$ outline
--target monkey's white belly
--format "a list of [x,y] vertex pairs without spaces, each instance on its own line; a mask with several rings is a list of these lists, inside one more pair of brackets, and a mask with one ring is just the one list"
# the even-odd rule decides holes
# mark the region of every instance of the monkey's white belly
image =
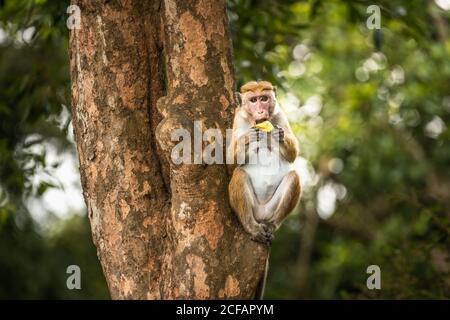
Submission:
[[257,162],[244,165],[242,168],[248,175],[250,179],[256,196],[260,204],[267,202],[272,196],[278,186],[284,177],[291,169],[291,164],[281,157],[278,149],[271,151],[266,148],[259,149]]

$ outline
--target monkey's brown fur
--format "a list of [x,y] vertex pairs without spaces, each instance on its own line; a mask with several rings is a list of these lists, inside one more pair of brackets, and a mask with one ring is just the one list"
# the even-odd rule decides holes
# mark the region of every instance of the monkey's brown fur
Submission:
[[248,92],[261,92],[266,90],[273,91],[274,87],[270,82],[266,81],[250,81],[243,85],[240,89],[241,94]]

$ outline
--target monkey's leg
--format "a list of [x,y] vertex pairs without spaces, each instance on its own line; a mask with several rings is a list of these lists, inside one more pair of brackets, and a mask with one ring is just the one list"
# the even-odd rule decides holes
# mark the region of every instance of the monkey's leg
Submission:
[[251,235],[252,239],[264,243],[269,243],[273,240],[273,235],[268,225],[257,222],[254,216],[254,210],[258,203],[252,187],[251,182],[246,172],[239,167],[234,170],[232,178],[229,185],[229,194],[231,206],[236,213],[245,231]]
[[298,174],[294,171],[290,171],[282,180],[280,183],[271,199],[265,204],[264,209],[268,218],[265,222],[272,226],[273,231],[279,228],[282,222],[286,217],[295,207],[300,197],[301,191],[300,180]]

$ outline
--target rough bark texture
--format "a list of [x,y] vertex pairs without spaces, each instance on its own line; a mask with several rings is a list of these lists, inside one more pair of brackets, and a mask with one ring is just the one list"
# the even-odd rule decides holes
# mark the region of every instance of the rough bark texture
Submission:
[[[234,84],[231,50],[225,2],[209,0],[187,1],[177,0],[155,1],[87,1],[72,1],[81,8],[81,28],[71,31],[70,48],[72,85],[73,123],[79,157],[82,186],[90,220],[93,238],[112,297],[116,299],[181,299],[252,298],[264,268],[268,248],[250,240],[231,211],[228,203],[227,188],[229,176],[225,165],[174,165],[169,161],[171,150],[175,143],[171,141],[171,131],[182,127],[193,133],[193,121],[201,121],[203,129],[216,128],[223,132],[230,127],[234,108],[233,92]],[[163,69],[167,74],[166,85]]]

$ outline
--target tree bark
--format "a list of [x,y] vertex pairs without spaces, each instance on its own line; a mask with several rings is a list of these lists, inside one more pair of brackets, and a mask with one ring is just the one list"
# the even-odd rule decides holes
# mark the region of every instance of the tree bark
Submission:
[[71,1],[81,9],[81,28],[72,30],[70,38],[73,125],[79,158],[82,186],[91,226],[93,239],[113,299],[189,299],[252,298],[264,270],[267,248],[250,240],[228,205],[227,187],[229,179],[226,165],[187,164],[175,165],[170,160],[171,149],[176,143],[170,139],[174,129],[184,128],[193,134],[193,121],[201,121],[203,131],[209,128],[219,129],[225,135],[225,128],[230,128],[235,104],[233,96],[234,82],[231,45],[225,2],[209,0],[121,1]]

